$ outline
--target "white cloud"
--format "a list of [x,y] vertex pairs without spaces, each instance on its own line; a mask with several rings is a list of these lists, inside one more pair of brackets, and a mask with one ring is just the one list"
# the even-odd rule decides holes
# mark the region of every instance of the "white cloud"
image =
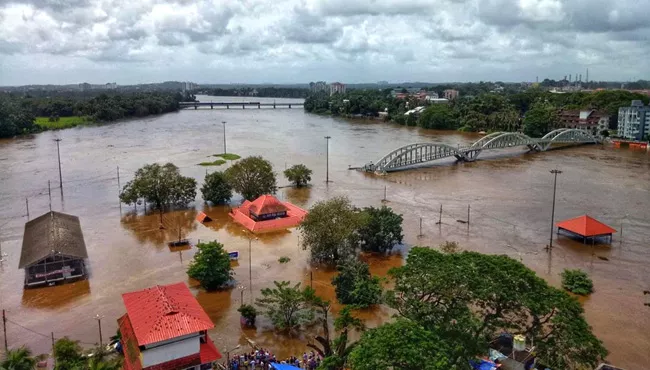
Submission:
[[642,10],[650,9],[650,0],[424,0],[197,0],[0,0],[0,84],[103,82],[114,81],[123,84],[174,79],[201,82],[307,82],[311,80],[338,80],[354,82],[381,80],[461,81],[466,80],[533,80],[535,76],[556,78],[590,68],[590,76],[599,79],[633,79],[650,77],[650,65],[642,60],[650,51],[650,25]]

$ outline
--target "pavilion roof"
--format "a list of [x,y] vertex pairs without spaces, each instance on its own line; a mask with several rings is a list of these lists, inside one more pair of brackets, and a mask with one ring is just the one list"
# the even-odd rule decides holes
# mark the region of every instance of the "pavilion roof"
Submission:
[[616,232],[616,230],[605,224],[600,222],[590,216],[585,215],[559,222],[555,225],[558,227],[567,230],[584,237],[589,237],[605,235],[609,235]]

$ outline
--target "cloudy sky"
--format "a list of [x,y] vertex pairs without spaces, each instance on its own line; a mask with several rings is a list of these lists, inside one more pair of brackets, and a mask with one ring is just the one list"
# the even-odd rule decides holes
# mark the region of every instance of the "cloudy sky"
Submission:
[[650,79],[650,0],[238,0],[0,0],[0,85],[51,83],[57,84],[82,82],[127,84],[168,80],[186,80],[202,83],[298,83],[318,80],[352,82],[397,81],[476,81],[481,80],[534,81],[536,76],[559,79],[568,74],[583,73],[588,67],[591,80],[623,80]]

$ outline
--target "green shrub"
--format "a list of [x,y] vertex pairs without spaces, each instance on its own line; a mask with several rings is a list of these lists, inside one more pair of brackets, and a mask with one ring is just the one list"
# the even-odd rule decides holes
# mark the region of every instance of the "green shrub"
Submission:
[[226,161],[222,159],[217,159],[217,160],[210,162],[202,162],[197,165],[204,166],[218,166],[222,165],[226,163]]
[[224,153],[220,154],[214,154],[215,157],[220,157],[224,159],[225,160],[237,160],[241,158],[239,155],[231,153]]
[[257,311],[255,307],[251,305],[245,304],[244,304],[237,309],[239,310],[237,310],[246,321],[247,325],[254,325],[256,319],[257,313]]
[[586,272],[578,269],[574,270],[566,269],[561,273],[562,281],[562,287],[567,290],[575,294],[582,295],[587,295],[593,292],[593,283]]
[[290,258],[285,256],[283,256],[279,258],[278,262],[282,264],[287,263],[290,261]]

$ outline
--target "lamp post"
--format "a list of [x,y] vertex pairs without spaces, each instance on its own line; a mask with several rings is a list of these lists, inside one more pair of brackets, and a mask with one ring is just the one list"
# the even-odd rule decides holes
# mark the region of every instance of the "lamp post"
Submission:
[[101,325],[101,319],[104,317],[98,314],[95,317],[95,318],[98,322],[99,336],[99,343],[101,349],[103,346],[102,330]]
[[253,294],[252,291],[252,240],[255,239],[257,240],[257,238],[251,237],[248,230],[242,229],[243,232],[247,235],[249,242],[249,279],[250,299],[252,305]]
[[62,193],[62,172],[61,167],[60,152],[60,148],[59,144],[62,139],[58,138],[53,140],[57,143],[57,149],[58,165],[60,181],[60,185],[61,191]]
[[223,129],[223,138],[224,154],[228,153],[227,152],[226,147],[226,121],[222,121]]
[[326,184],[329,183],[329,139],[331,139],[331,136],[325,136],[326,142]]
[[562,171],[555,169],[550,171],[550,173],[554,175],[554,184],[553,193],[551,223],[549,245],[549,250],[552,249],[553,245],[554,217],[555,207],[556,195],[557,175],[562,173]]

